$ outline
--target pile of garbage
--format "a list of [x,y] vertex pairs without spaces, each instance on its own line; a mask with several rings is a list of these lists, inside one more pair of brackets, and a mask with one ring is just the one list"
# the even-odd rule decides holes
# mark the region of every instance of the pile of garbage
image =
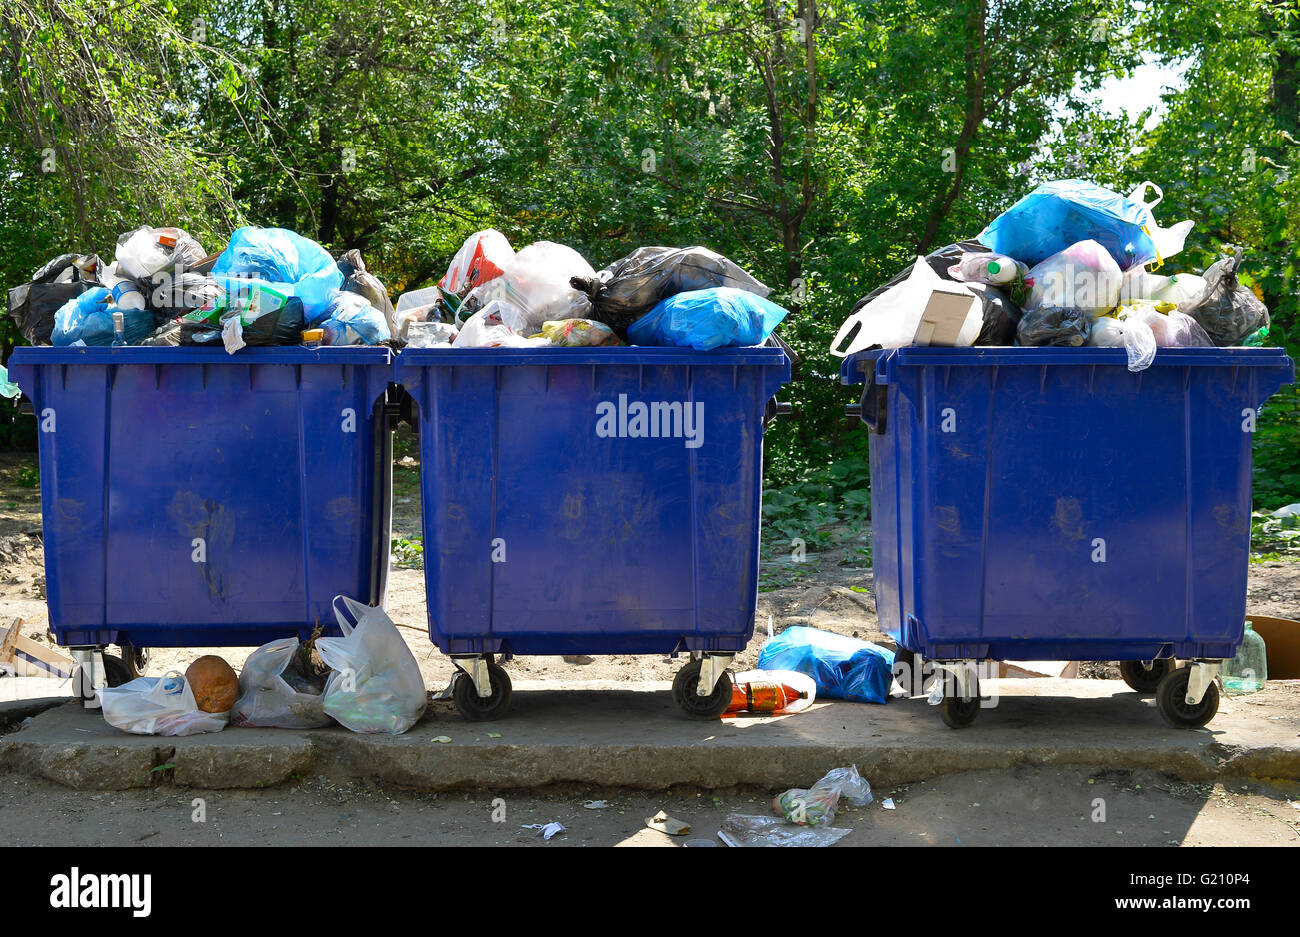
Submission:
[[357,733],[400,734],[413,727],[425,711],[427,695],[418,663],[392,621],[383,610],[340,596],[335,601],[335,612],[343,637],[317,637],[302,643],[297,636],[273,641],[252,652],[238,677],[228,663],[215,655],[205,655],[191,664],[184,675],[173,671],[161,677],[140,677],[121,686],[100,690],[103,715],[110,725],[132,734],[182,736],[220,731],[229,725],[244,727],[318,728],[338,723]]
[[212,255],[180,227],[143,227],[120,235],[110,264],[95,254],[65,254],[51,260],[26,283],[9,291],[9,310],[22,335],[34,346],[144,345],[221,346],[232,355],[246,346],[387,345],[391,347],[556,347],[662,345],[707,349],[765,343],[788,311],[766,299],[771,290],[728,259],[706,248],[643,247],[598,272],[573,248],[542,240],[515,251],[503,234],[490,228],[466,239],[437,286],[403,293],[394,305],[384,284],[367,269],[357,249],[334,258],[321,244],[286,229],[249,226],[235,230],[226,249]]
[[[1264,303],[1236,278],[1243,258],[1240,248],[1201,273],[1156,274],[1151,271],[1182,250],[1192,221],[1161,229],[1152,212],[1164,196],[1157,185],[1145,181],[1126,196],[1087,181],[1070,179],[1043,183],[995,219],[974,239],[947,245],[916,262],[857,303],[832,343],[831,352],[839,357],[876,347],[945,346],[1124,347],[1130,371],[1141,371],[1153,362],[1158,347],[1256,346],[1264,344],[1271,322]],[[1157,192],[1154,201],[1145,200],[1149,187]]]

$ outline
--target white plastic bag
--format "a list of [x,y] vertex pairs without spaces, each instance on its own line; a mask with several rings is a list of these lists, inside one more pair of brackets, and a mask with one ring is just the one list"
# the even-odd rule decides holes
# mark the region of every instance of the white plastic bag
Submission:
[[423,714],[426,704],[426,691],[418,663],[394,624],[382,609],[368,606],[343,596],[334,599],[335,614],[344,636],[340,638],[323,637],[316,640],[316,648],[323,662],[335,671],[329,676],[323,696],[323,711],[354,732],[400,734],[411,728]]
[[529,334],[539,332],[544,321],[591,317],[591,304],[588,295],[573,288],[570,282],[571,277],[595,277],[595,271],[583,257],[571,248],[550,241],[539,241],[526,247],[517,254],[501,276],[475,288],[465,299],[470,308],[485,308],[494,300],[506,301],[524,314],[525,330]]
[[1084,240],[1076,243],[1031,268],[1024,280],[1031,293],[1023,308],[1030,311],[1045,305],[1054,308],[1077,309],[1094,317],[1102,315],[1119,305],[1123,283],[1123,275],[1111,254],[1095,240]]
[[[967,289],[963,285],[944,280],[923,258],[918,257],[908,278],[880,295],[845,320],[831,344],[831,354],[842,357],[879,345],[883,348],[896,348],[910,345],[913,341],[930,295],[934,289]],[[976,324],[974,334],[963,344],[970,345],[978,335],[979,328]],[[855,325],[858,329],[845,349],[841,347],[853,332]]]
[[[1158,263],[1182,251],[1187,235],[1195,223],[1191,220],[1185,220],[1167,228],[1161,228],[1155,220],[1153,210],[1163,199],[1163,190],[1152,181],[1143,181],[1127,196],[1130,200],[1144,206],[1147,223],[1144,227],[1155,245],[1158,255]],[[1145,197],[1147,188],[1154,189],[1157,195],[1155,201],[1147,202]]]
[[1125,347],[1128,357],[1128,371],[1137,372],[1146,369],[1153,362],[1157,348],[1157,343],[1151,327],[1139,317],[1127,317],[1120,319],[1105,316],[1094,319],[1088,344],[1098,347]]
[[239,677],[240,696],[230,714],[233,725],[248,727],[313,728],[329,725],[334,721],[323,709],[323,695],[314,695],[294,689],[281,675],[301,645],[297,636],[270,642],[258,648],[247,658]]
[[184,736],[219,731],[227,725],[230,713],[207,713],[199,710],[192,690],[181,673],[172,671],[162,677],[140,677],[115,688],[104,688],[100,691],[103,716],[110,725],[133,734],[169,736]]
[[869,783],[861,777],[855,765],[832,769],[810,789],[792,789],[784,792],[772,800],[772,809],[796,825],[820,826],[829,824],[835,817],[841,796],[857,806],[864,806],[872,802],[873,798]]
[[494,300],[465,321],[453,343],[453,347],[525,347],[550,346],[550,340],[545,338],[529,339],[522,333],[528,328],[526,315],[510,302]]
[[454,257],[445,276],[440,280],[438,285],[450,292],[460,295],[501,275],[515,258],[515,253],[507,238],[500,232],[494,229],[485,229],[468,237]]
[[1151,328],[1157,347],[1213,347],[1213,341],[1197,321],[1190,316],[1175,310],[1162,311],[1150,305],[1140,303],[1119,310],[1124,319],[1138,319]]

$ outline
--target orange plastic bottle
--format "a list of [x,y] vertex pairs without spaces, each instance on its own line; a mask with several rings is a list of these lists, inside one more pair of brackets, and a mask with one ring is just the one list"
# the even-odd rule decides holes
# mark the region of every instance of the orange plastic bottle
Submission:
[[767,680],[756,680],[745,683],[734,683],[732,701],[725,712],[730,713],[745,711],[754,712],[776,712],[785,708],[795,700],[808,698],[808,694],[780,682]]

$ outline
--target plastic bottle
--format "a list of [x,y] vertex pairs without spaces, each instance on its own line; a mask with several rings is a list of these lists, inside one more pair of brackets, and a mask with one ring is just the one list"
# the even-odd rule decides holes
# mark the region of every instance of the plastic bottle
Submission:
[[1262,637],[1253,630],[1252,622],[1246,621],[1243,641],[1234,658],[1225,665],[1222,672],[1222,684],[1227,695],[1245,695],[1262,689],[1267,679],[1267,659],[1265,643]]
[[112,314],[114,337],[112,344],[115,347],[126,346],[124,313],[120,311],[113,311]]
[[725,712],[731,713],[743,711],[758,712],[776,712],[784,709],[796,700],[808,698],[808,694],[778,681],[768,680],[752,680],[746,683],[734,683],[732,701]]
[[948,270],[951,275],[962,281],[982,282],[993,285],[1005,285],[1024,277],[1028,271],[1028,266],[1003,254],[979,252],[963,253],[956,265]]
[[106,269],[104,276],[104,282],[111,292],[114,304],[125,310],[138,311],[146,308],[146,302],[144,294],[134,280],[122,276],[118,264],[114,263]]

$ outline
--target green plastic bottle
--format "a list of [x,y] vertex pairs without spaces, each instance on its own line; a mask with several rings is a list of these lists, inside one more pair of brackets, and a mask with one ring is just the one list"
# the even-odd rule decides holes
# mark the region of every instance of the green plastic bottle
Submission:
[[1222,672],[1222,681],[1225,692],[1230,696],[1249,694],[1262,689],[1267,679],[1267,666],[1266,647],[1263,638],[1254,631],[1251,621],[1246,621],[1243,641],[1233,659],[1226,664]]

